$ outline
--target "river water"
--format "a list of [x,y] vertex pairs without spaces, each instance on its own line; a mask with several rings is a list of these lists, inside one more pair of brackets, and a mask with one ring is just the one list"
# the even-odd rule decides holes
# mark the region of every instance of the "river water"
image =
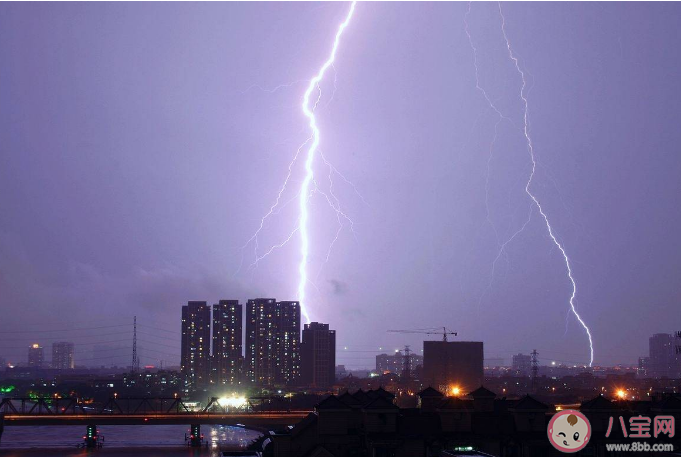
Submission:
[[189,430],[187,425],[151,425],[149,426],[98,426],[99,435],[104,437],[104,448],[92,450],[78,449],[77,445],[82,443],[86,426],[5,426],[0,443],[0,456],[5,457],[49,456],[62,457],[104,456],[111,457],[138,456],[143,457],[180,456],[204,456],[218,457],[222,451],[242,449],[259,436],[258,432],[237,427],[203,425],[201,430],[209,444],[209,449],[191,449],[186,446],[184,439]]

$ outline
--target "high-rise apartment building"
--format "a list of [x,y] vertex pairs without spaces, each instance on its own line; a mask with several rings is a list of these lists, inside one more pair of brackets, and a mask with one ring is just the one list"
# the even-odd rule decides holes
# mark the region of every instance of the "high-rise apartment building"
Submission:
[[39,344],[35,343],[30,346],[28,350],[28,366],[35,368],[42,368],[44,364],[44,349]]
[[246,378],[249,382],[259,385],[291,384],[298,381],[300,366],[300,306],[298,302],[290,301],[278,302],[273,298],[248,299],[246,315]]
[[512,356],[512,370],[516,375],[525,376],[530,376],[531,372],[531,357],[532,356],[520,353]]
[[205,301],[189,301],[187,305],[182,307],[181,365],[181,371],[185,377],[188,387],[193,388],[205,386],[209,382],[210,370],[211,319],[211,310]]
[[301,377],[300,381],[301,385],[320,388],[327,388],[332,386],[335,380],[335,371],[336,339],[335,330],[329,330],[329,324],[313,322],[309,324],[305,324],[302,333],[302,341],[300,347],[300,367]]
[[278,355],[277,383],[284,383],[289,384],[299,382],[300,374],[300,348],[301,326],[301,313],[299,301],[282,301],[277,303],[278,319],[278,336],[279,340]]
[[[392,354],[380,354],[375,357],[376,365],[376,372],[380,374],[392,373],[395,374],[402,375],[405,368],[404,361],[405,363],[405,355],[399,350]],[[423,366],[423,356],[411,353],[409,356],[410,360],[410,369],[414,370],[419,366]]]
[[276,311],[276,299],[271,298],[248,299],[246,314],[246,348],[245,361],[247,366],[246,377],[249,382],[260,385],[271,385],[275,383],[277,335],[276,321],[275,317]]
[[244,307],[236,300],[220,300],[218,304],[213,304],[212,355],[212,375],[215,383],[233,385],[242,383],[243,357],[242,353],[243,317],[242,312]]
[[75,369],[74,358],[74,343],[70,342],[54,342],[52,345],[52,368],[60,370]]
[[656,378],[663,378],[663,377],[675,379],[681,378],[681,354],[677,354],[674,335],[662,333],[651,336],[649,340],[649,355],[646,373],[647,377]]

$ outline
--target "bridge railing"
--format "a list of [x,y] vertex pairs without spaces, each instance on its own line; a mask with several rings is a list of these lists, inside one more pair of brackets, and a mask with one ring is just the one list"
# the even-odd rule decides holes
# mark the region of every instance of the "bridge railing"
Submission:
[[[9,415],[169,415],[221,415],[235,413],[239,414],[290,413],[291,409],[282,404],[273,403],[277,408],[264,408],[264,397],[250,398],[245,409],[236,409],[220,405],[218,398],[211,398],[207,405],[200,410],[196,410],[186,404],[181,397],[122,397],[114,396],[102,403],[96,404],[74,397],[6,397],[0,400],[0,412]],[[260,406],[256,403],[255,399],[260,400]]]
[[111,397],[103,403],[98,405],[93,403],[86,402],[74,397],[59,397],[47,398],[25,397],[5,397],[0,402],[0,412],[16,415],[65,415],[72,414],[81,415],[94,414],[98,415],[107,414],[173,414],[193,413],[179,397],[137,397],[125,398]]

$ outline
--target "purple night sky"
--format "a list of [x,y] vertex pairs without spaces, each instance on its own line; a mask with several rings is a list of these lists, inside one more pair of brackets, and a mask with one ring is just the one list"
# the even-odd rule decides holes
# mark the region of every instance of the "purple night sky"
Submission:
[[[180,332],[180,306],[190,300],[246,299],[263,296],[296,300],[300,243],[297,237],[252,268],[254,244],[242,249],[274,201],[295,151],[310,134],[300,106],[306,84],[325,60],[348,3],[2,3],[0,13],[0,358],[24,363],[29,342],[74,341],[82,364],[91,356],[92,344],[118,340],[130,347],[128,330],[53,332],[38,331],[131,323],[134,314],[143,325]],[[392,351],[406,343],[419,350],[423,336],[385,333],[389,330],[445,326],[459,332],[459,340],[483,340],[488,358],[538,350],[541,362],[588,363],[588,339],[567,307],[571,289],[562,256],[551,240],[535,207],[528,227],[509,244],[490,274],[500,245],[524,224],[532,203],[524,191],[531,165],[523,133],[522,81],[507,53],[497,3],[472,3],[468,26],[477,54],[479,82],[507,118],[501,121],[476,86],[473,52],[463,25],[468,3],[360,3],[342,39],[334,67],[325,77],[317,117],[322,134],[319,149],[356,188],[365,201],[336,173],[332,190],[354,222],[354,235],[346,223],[327,263],[324,258],[339,226],[336,215],[319,192],[310,198],[310,278],[308,308],[313,319],[329,323],[338,333],[338,363],[353,367],[373,367],[374,350]],[[648,352],[648,336],[681,329],[679,278],[681,274],[681,176],[680,5],[671,3],[515,3],[502,4],[508,37],[527,77],[530,131],[539,164],[532,187],[570,257],[577,286],[576,307],[593,332],[596,364],[631,363]],[[298,220],[297,192],[304,173],[299,160],[281,200],[288,203],[267,222],[259,239],[260,253],[288,236]],[[179,336],[169,332],[164,346],[141,343],[142,363],[178,363]],[[321,188],[329,188],[329,170],[317,155],[314,175]]]

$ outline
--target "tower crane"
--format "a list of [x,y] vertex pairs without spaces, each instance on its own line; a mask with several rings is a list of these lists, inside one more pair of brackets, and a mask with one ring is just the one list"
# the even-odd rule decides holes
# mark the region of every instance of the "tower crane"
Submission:
[[445,327],[441,327],[442,330],[438,330],[441,328],[439,327],[435,328],[422,329],[408,330],[388,330],[388,332],[395,333],[412,333],[432,335],[433,334],[442,335],[442,341],[447,343],[447,335],[452,335],[457,336],[457,332],[450,331]]

